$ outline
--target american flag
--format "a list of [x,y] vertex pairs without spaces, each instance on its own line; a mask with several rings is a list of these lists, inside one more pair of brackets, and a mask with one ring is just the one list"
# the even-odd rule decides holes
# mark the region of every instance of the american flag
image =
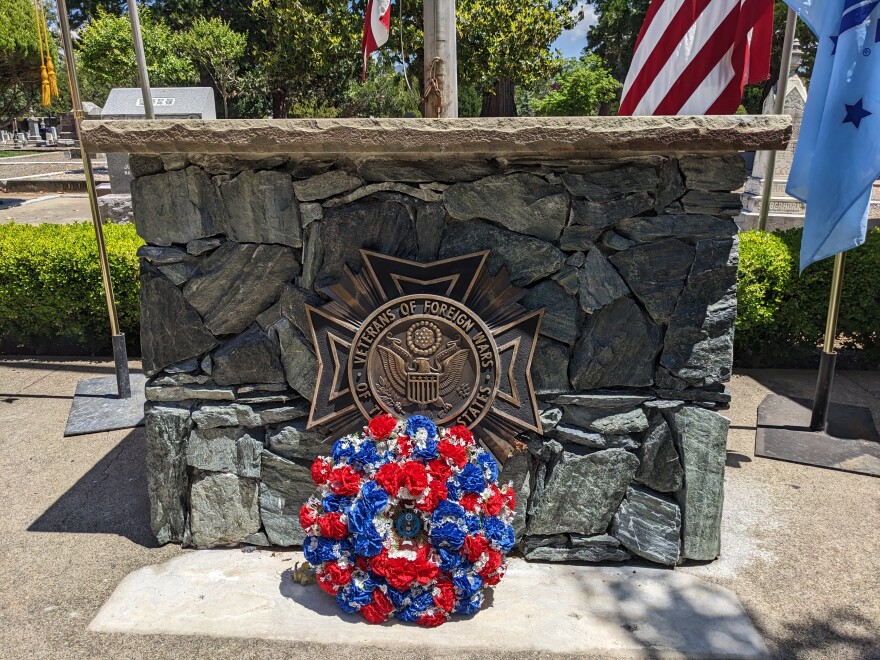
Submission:
[[391,0],[369,0],[367,6],[362,43],[363,66],[362,79],[366,79],[367,66],[369,55],[388,41],[390,29],[390,12]]
[[773,0],[651,0],[646,17],[639,34],[632,63],[625,82],[619,111],[619,115],[733,114],[740,104],[744,85],[768,79],[773,28]]

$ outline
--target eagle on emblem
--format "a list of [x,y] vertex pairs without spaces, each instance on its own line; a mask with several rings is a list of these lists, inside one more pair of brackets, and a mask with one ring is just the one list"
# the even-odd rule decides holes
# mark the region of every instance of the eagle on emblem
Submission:
[[458,347],[458,340],[448,341],[444,349],[429,357],[414,357],[404,346],[400,339],[388,336],[389,346],[382,345],[378,346],[383,369],[392,388],[398,395],[420,405],[437,405],[442,407],[444,413],[449,411],[453,405],[444,401],[443,397],[452,393],[460,384],[460,377],[469,352]]

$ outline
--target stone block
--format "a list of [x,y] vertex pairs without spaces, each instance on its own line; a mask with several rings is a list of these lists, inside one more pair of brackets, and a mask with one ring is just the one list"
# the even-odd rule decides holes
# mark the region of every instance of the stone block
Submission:
[[569,370],[570,379],[575,388],[584,390],[623,386],[632,387],[653,385],[654,364],[661,349],[661,329],[628,297],[622,297],[588,317],[579,340],[575,347]]
[[491,250],[488,261],[488,270],[494,274],[502,267],[506,267],[512,283],[519,286],[525,286],[551,275],[564,265],[565,255],[558,249],[547,242],[503,229],[484,222],[473,221],[459,225],[449,225],[444,232],[439,254],[441,259],[467,254],[482,250]]
[[723,489],[727,434],[729,426],[729,420],[712,411],[696,407],[684,407],[668,416],[684,470],[684,487],[675,494],[682,512],[683,557],[697,560],[714,560],[720,553],[720,531],[723,502]]
[[362,184],[362,180],[341,170],[334,170],[293,182],[293,189],[297,198],[301,201],[306,202],[325,199],[354,189]]
[[254,324],[246,331],[227,342],[213,353],[213,379],[219,385],[226,385],[256,383],[285,383],[285,375],[279,356],[279,345],[256,324]]
[[599,534],[605,532],[626,491],[639,463],[634,455],[622,449],[609,449],[582,455],[578,455],[565,451],[553,468],[544,488],[535,504],[535,511],[529,522],[528,534],[552,535],[560,533]]
[[743,158],[737,153],[732,154],[704,155],[687,155],[679,158],[679,167],[683,175],[687,188],[706,191],[721,191],[725,192],[734,191],[740,188],[746,180],[745,164]]
[[607,434],[595,432],[564,424],[559,424],[555,429],[557,439],[561,442],[571,443],[596,449],[620,448],[630,450],[636,449],[640,443],[628,434]]
[[327,442],[327,434],[319,430],[308,430],[306,421],[291,421],[268,431],[266,437],[267,444],[270,451],[275,454],[291,460],[299,460],[311,462],[320,455],[328,455],[332,447],[332,443]]
[[293,247],[302,247],[302,242],[299,206],[294,196],[290,175],[283,172],[263,170],[259,171],[247,170],[233,177],[216,177],[225,210],[221,222],[216,225],[218,232],[224,233],[229,240],[244,243],[263,243],[287,245]]
[[635,555],[661,564],[674,565],[679,559],[681,543],[681,514],[678,504],[673,500],[639,486],[630,486],[625,497],[612,521],[611,532],[623,545]]
[[654,210],[654,197],[646,192],[638,192],[615,200],[603,202],[596,202],[572,199],[571,223],[590,228],[597,238],[606,229],[618,221],[628,217]]
[[644,192],[653,193],[660,181],[656,169],[650,166],[640,166],[632,164],[627,164],[620,167],[581,174],[575,173],[563,173],[561,177],[566,187],[573,196],[582,197],[595,202],[603,202],[616,200],[636,192]]
[[460,220],[485,219],[522,234],[527,234],[548,241],[554,241],[558,239],[566,222],[568,211],[568,196],[562,187],[549,183],[543,178],[526,172],[506,175],[489,176],[474,182],[453,184],[444,192],[443,197],[447,211],[453,217]]
[[236,426],[248,428],[254,428],[271,424],[275,424],[304,417],[308,414],[309,407],[307,402],[303,400],[297,400],[290,405],[280,406],[253,406],[240,403],[233,403],[225,405],[203,405],[193,412],[193,422],[198,428],[205,429]]
[[570,346],[575,342],[578,334],[580,315],[576,298],[566,293],[562,286],[553,281],[545,280],[530,289],[522,301],[523,306],[531,310],[543,308],[544,312],[539,333]]
[[535,392],[540,395],[555,394],[571,391],[571,385],[568,376],[568,365],[570,357],[570,347],[545,337],[539,336],[532,361],[531,372]]
[[219,343],[203,324],[201,317],[176,286],[162,274],[146,263],[142,263],[140,278],[141,318],[141,348],[144,374],[153,376],[167,366],[200,354],[213,348]]
[[300,335],[287,319],[283,319],[274,326],[272,331],[277,338],[281,348],[281,359],[288,384],[295,391],[310,401],[314,393],[317,368],[317,361],[310,342]]
[[136,178],[131,183],[131,193],[138,233],[147,243],[158,245],[184,244],[196,239],[210,236],[216,233],[215,221],[222,220],[224,210],[218,193],[209,176],[197,166]]
[[415,227],[418,244],[418,261],[427,262],[436,260],[439,250],[446,221],[446,210],[441,204],[429,204],[418,207],[416,212]]
[[525,560],[531,561],[567,562],[580,561],[595,563],[608,561],[615,562],[621,562],[630,559],[630,554],[620,547],[619,542],[604,541],[605,538],[612,539],[609,535],[601,535],[597,537],[584,537],[588,538],[600,538],[604,539],[583,547],[539,547],[525,554]]
[[617,270],[609,262],[597,247],[593,246],[586,253],[583,266],[579,270],[578,276],[579,298],[581,307],[585,312],[592,313],[630,293],[629,289]]
[[699,213],[734,216],[739,215],[742,208],[742,202],[739,194],[725,191],[714,192],[698,190],[689,190],[680,200],[686,213]]
[[694,248],[679,240],[670,238],[636,246],[611,256],[610,261],[621,275],[629,288],[642,303],[655,322],[666,325],[671,317],[686,279],[694,260]]
[[499,479],[499,483],[511,484],[516,495],[516,505],[512,523],[516,539],[519,541],[524,535],[526,528],[526,517],[528,504],[531,493],[532,458],[530,452],[522,451],[514,454],[505,461]]
[[189,400],[204,400],[217,401],[234,400],[235,394],[233,388],[207,385],[194,385],[185,386],[156,386],[148,385],[145,389],[145,397],[147,401],[160,402],[169,402]]
[[186,456],[187,450],[186,444],[191,425],[189,408],[184,406],[147,406],[145,411],[147,483],[147,492],[150,503],[150,524],[153,533],[160,545],[173,541],[182,542],[185,535],[186,507],[188,482]]
[[733,337],[736,314],[736,290],[738,243],[735,239],[698,241],[696,248],[693,267],[669,323],[664,342],[660,363],[673,375],[696,387],[716,385],[729,380],[732,367]]
[[285,546],[301,544],[305,535],[299,523],[298,515],[301,507],[314,492],[315,487],[308,466],[282,458],[264,450],[262,461],[262,478],[260,490],[260,506],[263,523],[267,536],[273,544]]
[[206,472],[227,472],[243,477],[260,478],[260,456],[263,446],[258,434],[243,429],[233,428],[196,428],[191,432],[187,445],[187,466]]
[[640,217],[626,218],[616,223],[615,230],[623,236],[638,243],[646,243],[668,238],[677,238],[682,240],[695,241],[709,239],[725,239],[736,235],[738,231],[736,222],[729,218],[720,218],[700,213],[692,214],[666,214],[653,217]]
[[[653,419],[649,430],[636,453],[640,461],[640,466],[635,476],[635,480],[657,491],[664,492],[673,492],[678,490],[682,487],[683,479],[683,470],[667,422],[658,415]],[[663,402],[677,404],[679,408],[682,402]],[[673,411],[677,408],[670,406]]]
[[201,315],[207,328],[215,334],[233,334],[241,332],[253,323],[257,316],[276,301],[283,285],[290,282],[301,270],[292,248],[280,245],[242,244],[229,241],[225,243],[207,257],[203,259],[183,290],[185,298]]
[[257,480],[241,478],[233,474],[225,473],[196,473],[193,478],[190,496],[191,543],[198,548],[205,548],[236,545],[249,535],[257,533],[261,528]]
[[417,161],[405,161],[397,159],[370,158],[361,163],[357,172],[365,181],[396,181],[416,183],[469,181],[489,176],[497,172],[496,168],[484,160],[466,160],[462,161],[428,158]]
[[130,194],[109,194],[98,197],[98,203],[99,213],[102,223],[122,224],[126,224],[134,222],[134,215]]

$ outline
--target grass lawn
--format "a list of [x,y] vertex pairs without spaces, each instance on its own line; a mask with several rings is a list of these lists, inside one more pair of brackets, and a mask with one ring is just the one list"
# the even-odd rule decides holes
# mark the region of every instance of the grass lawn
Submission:
[[29,150],[0,150],[0,158],[3,158],[17,156],[31,154],[39,153],[41,152]]

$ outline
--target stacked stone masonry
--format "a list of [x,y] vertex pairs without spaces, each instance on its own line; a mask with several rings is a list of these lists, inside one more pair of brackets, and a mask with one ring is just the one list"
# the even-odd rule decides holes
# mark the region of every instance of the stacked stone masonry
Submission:
[[672,566],[686,558],[708,560],[718,556],[727,420],[718,413],[730,400],[723,384],[730,378],[736,299],[738,195],[745,176],[741,158],[731,155],[652,156],[586,160],[423,159],[367,157],[361,160],[206,155],[132,156],[132,193],[137,230],[148,244],[141,248],[142,345],[147,397],[148,470],[153,530],[159,541],[203,547],[249,544],[289,546],[302,543],[297,511],[313,490],[308,467],[315,457],[330,450],[326,433],[305,428],[317,368],[303,305],[322,303],[320,287],[337,281],[346,266],[360,270],[360,247],[423,262],[490,249],[489,269],[507,268],[514,283],[529,290],[522,304],[546,310],[532,371],[545,433],[522,436],[526,449],[507,461],[502,478],[513,481],[519,494],[516,528],[520,549],[528,559],[550,561],[624,561],[633,556]]

